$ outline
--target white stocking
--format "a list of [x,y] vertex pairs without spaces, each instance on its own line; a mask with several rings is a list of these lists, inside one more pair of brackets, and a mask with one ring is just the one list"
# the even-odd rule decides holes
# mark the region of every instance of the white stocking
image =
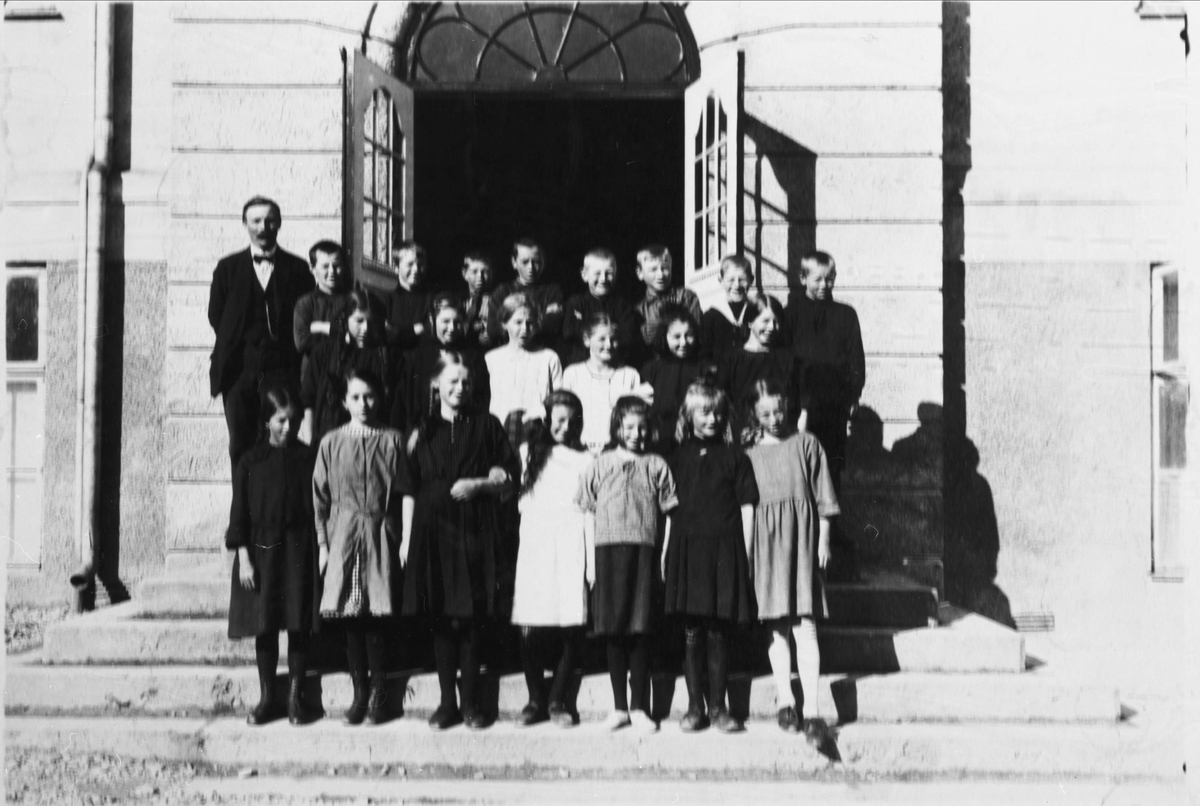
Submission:
[[791,685],[791,676],[792,658],[787,625],[784,621],[773,625],[771,642],[768,649],[768,656],[777,688],[777,701],[779,709],[796,705]]
[[815,624],[811,617],[806,617],[792,627],[796,646],[797,665],[803,698],[803,709],[810,718],[819,716],[818,693],[820,662],[820,655]]

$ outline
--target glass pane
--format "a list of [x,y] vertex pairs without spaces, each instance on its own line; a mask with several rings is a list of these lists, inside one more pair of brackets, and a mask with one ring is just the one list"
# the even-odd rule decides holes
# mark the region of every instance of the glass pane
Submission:
[[6,294],[6,322],[7,328],[6,355],[7,361],[37,361],[39,348],[38,339],[38,279],[34,277],[15,277],[8,280]]
[[717,137],[719,141],[725,141],[727,138],[727,125],[726,114],[722,104],[718,103],[717,130]]
[[694,264],[697,270],[704,268],[707,264],[704,253],[703,222],[703,215],[695,217],[693,226],[694,228],[693,238],[694,248]]
[[375,193],[371,194],[374,201],[390,206],[392,198],[391,173],[391,160],[387,155],[379,154],[375,164],[375,172],[374,181]]
[[386,147],[390,146],[391,129],[390,125],[393,115],[393,106],[390,95],[385,90],[376,90],[374,106],[378,109],[375,117],[376,127],[374,140],[381,146]]
[[381,209],[375,208],[376,226],[375,232],[376,234],[375,251],[374,253],[379,261],[385,263],[389,262],[391,243],[388,218],[386,212]]
[[1159,395],[1159,467],[1165,469],[1181,469],[1186,467],[1186,448],[1185,437],[1188,400],[1188,385],[1184,382],[1173,380],[1163,380]]
[[364,201],[363,206],[363,240],[364,257],[371,259],[378,259],[378,255],[375,251],[375,208],[373,204],[368,201]]
[[706,264],[711,264],[719,259],[714,217],[711,213],[705,216],[706,244]]
[[375,186],[376,175],[375,174],[375,152],[369,144],[364,144],[363,169],[363,194],[365,198],[369,198],[373,200],[378,200],[377,190]]
[[717,253],[718,257],[728,252],[728,236],[727,229],[728,205],[723,203],[718,205],[716,210],[717,228]]
[[710,151],[706,159],[706,190],[705,205],[710,208],[716,203],[718,198],[717,177],[718,166],[717,165],[717,156],[715,151]]
[[717,193],[715,201],[719,203],[725,199],[727,195],[727,182],[729,170],[727,162],[727,151],[725,146],[721,145],[717,151],[716,165],[717,187]]
[[1163,294],[1162,298],[1163,312],[1163,361],[1175,361],[1179,359],[1179,332],[1178,317],[1179,313],[1178,290],[1178,274],[1172,273],[1163,276]]

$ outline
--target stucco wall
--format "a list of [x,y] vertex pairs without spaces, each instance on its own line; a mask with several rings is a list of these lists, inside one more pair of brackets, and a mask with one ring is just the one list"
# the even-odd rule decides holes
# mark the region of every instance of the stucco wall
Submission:
[[970,167],[964,188],[965,232],[966,433],[978,453],[978,474],[991,489],[996,523],[995,590],[1017,616],[1053,617],[1054,630],[1029,652],[1071,649],[1118,661],[1136,646],[1144,667],[1158,672],[1178,667],[1169,659],[1180,638],[1180,586],[1150,580],[1150,474],[1149,273],[1152,262],[1182,260],[1185,191],[1184,56],[1180,21],[1143,21],[1124,4],[1039,4],[1036,9],[988,3],[970,6]]

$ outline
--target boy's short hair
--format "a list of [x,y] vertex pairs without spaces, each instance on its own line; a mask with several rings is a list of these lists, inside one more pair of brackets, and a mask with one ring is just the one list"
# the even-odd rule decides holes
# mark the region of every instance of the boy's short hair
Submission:
[[637,252],[637,260],[640,265],[648,260],[657,260],[662,261],[668,264],[672,262],[672,257],[668,248],[664,245],[655,243],[644,246]]
[[473,262],[483,263],[490,271],[493,267],[490,258],[481,250],[470,250],[464,254],[462,262],[462,269],[464,270]]
[[832,274],[836,275],[836,263],[833,257],[824,251],[814,250],[805,253],[800,259],[799,266],[799,274],[801,278],[806,277],[808,269],[805,264],[810,262],[828,270]]
[[426,252],[424,248],[412,240],[406,240],[397,244],[392,248],[391,253],[393,259],[398,259],[399,256],[407,252],[411,252],[419,259],[425,258]]
[[604,260],[610,262],[616,272],[617,268],[617,260],[616,256],[612,251],[605,248],[594,248],[585,254],[584,259],[585,264],[590,257],[599,260]]
[[523,236],[513,241],[512,251],[511,256],[514,260],[518,255],[518,248],[535,249],[539,251],[543,251],[541,245],[531,237]]
[[730,254],[721,259],[719,266],[719,271],[718,276],[723,277],[728,268],[733,267],[739,268],[746,273],[749,278],[753,280],[753,272],[752,267],[748,259],[740,255]]
[[309,259],[310,267],[315,267],[318,253],[337,255],[342,258],[343,264],[347,258],[345,252],[339,243],[327,239],[316,242],[309,250]]
[[267,206],[271,208],[277,217],[281,219],[281,209],[277,202],[267,197],[259,195],[255,195],[248,200],[243,206],[242,215],[242,221],[245,222],[247,213],[250,208],[256,206]]

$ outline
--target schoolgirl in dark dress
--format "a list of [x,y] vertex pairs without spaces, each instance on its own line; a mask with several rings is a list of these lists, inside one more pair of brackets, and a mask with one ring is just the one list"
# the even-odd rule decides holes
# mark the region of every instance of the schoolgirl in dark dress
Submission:
[[305,410],[305,426],[301,430],[302,436],[308,436],[310,445],[317,447],[326,434],[350,420],[342,398],[346,370],[364,370],[380,380],[382,397],[377,403],[378,418],[384,426],[399,427],[403,418],[403,362],[399,350],[385,344],[382,317],[376,303],[365,290],[356,289],[347,294],[340,323],[332,330],[339,336],[319,340],[304,365],[301,392]]
[[646,363],[641,370],[641,380],[653,387],[653,403],[649,409],[652,428],[652,448],[665,456],[674,444],[677,419],[687,389],[697,380],[716,381],[716,365],[711,361],[699,357],[698,326],[688,309],[678,305],[667,305],[662,308],[654,347],[657,357]]
[[404,429],[407,433],[424,419],[434,414],[440,404],[431,389],[431,381],[443,353],[452,350],[460,354],[472,375],[471,408],[476,411],[488,411],[491,399],[489,374],[484,350],[467,344],[465,330],[466,316],[461,299],[455,294],[444,292],[436,295],[431,301],[427,332],[420,337],[418,345],[407,354],[403,394],[405,415]]
[[305,724],[315,716],[303,703],[302,690],[308,647],[316,610],[317,544],[314,528],[311,486],[315,453],[295,439],[299,418],[299,400],[285,385],[271,385],[262,392],[260,410],[263,420],[260,442],[241,457],[234,474],[230,524],[226,536],[226,547],[237,552],[233,568],[228,623],[228,637],[237,639],[254,636],[261,698],[246,720],[252,725],[261,725],[281,715],[273,693],[279,650],[279,631],[288,631],[289,686],[286,711],[291,724]]
[[[690,705],[681,725],[684,731],[700,730],[710,722],[723,732],[739,731],[742,725],[727,712],[725,700],[729,660],[729,634],[733,629],[747,627],[755,617],[754,593],[749,579],[747,541],[751,537],[758,490],[750,460],[733,444],[728,427],[728,405],[724,392],[700,382],[689,388],[679,417],[678,444],[669,462],[680,505],[669,515],[663,551],[666,614],[683,616],[686,638],[685,673]],[[709,693],[706,713],[702,684],[704,661],[708,661]]]
[[[426,418],[408,439],[409,475],[417,491],[413,516],[399,554],[406,567],[403,614],[432,618],[434,633],[434,650],[442,701],[429,723],[437,731],[463,721],[471,728],[485,728],[488,723],[477,702],[480,636],[501,609],[498,582],[511,559],[504,548],[504,523],[499,498],[519,477],[519,462],[498,419],[484,411],[470,409],[471,374],[461,355],[453,351],[442,354],[434,380],[440,405],[436,415]],[[462,671],[462,711],[457,702],[456,673]]]
[[797,409],[806,407],[808,402],[804,392],[802,364],[782,342],[783,310],[778,300],[768,295],[754,294],[747,300],[745,313],[748,326],[748,336],[744,345],[725,354],[719,366],[718,382],[728,396],[731,405],[733,433],[740,434],[744,428],[754,426],[754,417],[746,406],[756,382],[768,380],[778,384],[784,389],[790,400],[797,401]]

